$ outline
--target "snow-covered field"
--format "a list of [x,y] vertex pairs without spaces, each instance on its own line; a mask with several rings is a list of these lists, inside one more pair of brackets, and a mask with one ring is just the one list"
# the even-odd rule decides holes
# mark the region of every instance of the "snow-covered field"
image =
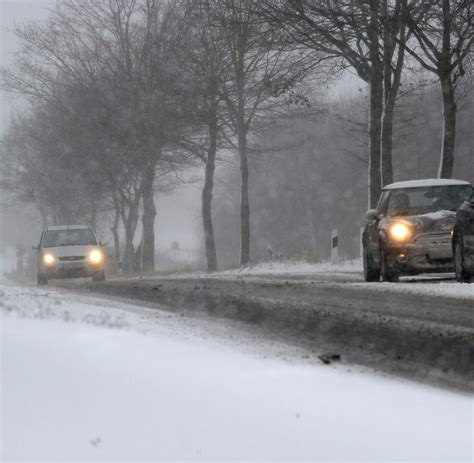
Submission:
[[74,295],[56,288],[43,289],[1,286],[1,460],[10,460],[202,460],[473,461],[473,398],[465,395],[435,389],[351,368],[346,365],[322,366],[294,347],[259,340],[230,326],[121,303]]

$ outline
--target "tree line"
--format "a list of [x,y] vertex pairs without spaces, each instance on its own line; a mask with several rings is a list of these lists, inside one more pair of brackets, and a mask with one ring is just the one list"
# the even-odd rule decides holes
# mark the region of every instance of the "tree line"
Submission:
[[[456,117],[459,101],[472,74],[472,2],[468,0],[259,0],[63,0],[56,3],[47,20],[19,26],[15,29],[20,45],[12,67],[2,69],[1,88],[25,100],[27,109],[12,117],[10,126],[1,143],[1,187],[12,202],[35,205],[45,224],[84,220],[95,226],[98,215],[110,214],[115,255],[125,271],[154,271],[156,194],[179,185],[181,173],[199,165],[203,166],[202,221],[208,271],[218,269],[213,217],[213,201],[216,167],[220,160],[237,155],[239,170],[239,207],[240,265],[249,264],[251,257],[249,158],[264,151],[258,136],[295,117],[309,122],[319,114],[311,95],[315,88],[326,84],[349,68],[368,86],[368,124],[361,130],[367,142],[368,206],[374,207],[383,185],[393,182],[394,161],[394,118],[403,88],[421,70],[432,75],[441,90],[443,115],[438,177],[452,177],[455,155]],[[299,150],[283,139],[278,146],[267,147],[271,152]],[[142,235],[138,246],[133,246],[140,219]]]

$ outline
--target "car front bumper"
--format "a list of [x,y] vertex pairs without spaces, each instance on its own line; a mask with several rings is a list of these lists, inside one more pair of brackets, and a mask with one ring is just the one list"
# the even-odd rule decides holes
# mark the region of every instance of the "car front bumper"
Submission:
[[451,239],[450,233],[427,233],[416,237],[412,242],[405,244],[387,244],[386,251],[391,260],[392,264],[399,273],[409,274],[439,272],[451,272],[454,270],[453,265],[453,259]]
[[73,278],[90,277],[103,271],[105,267],[103,263],[94,265],[84,260],[84,261],[67,262],[57,261],[54,265],[50,266],[42,265],[39,271],[49,279]]

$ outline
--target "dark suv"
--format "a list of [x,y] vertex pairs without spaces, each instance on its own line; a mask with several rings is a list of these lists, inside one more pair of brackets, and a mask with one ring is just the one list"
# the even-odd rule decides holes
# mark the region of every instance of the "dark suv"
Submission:
[[456,210],[472,195],[472,187],[468,182],[448,179],[427,179],[395,183],[384,187],[376,209],[366,212],[367,222],[363,234],[363,246],[364,276],[366,281],[378,281],[381,276],[383,281],[397,281],[400,275],[412,275],[421,273],[450,272],[454,271],[451,233],[456,220]]
[[453,246],[454,266],[457,280],[461,282],[467,282],[474,277],[474,193],[469,200],[465,201],[459,209],[456,216],[456,221],[453,230],[452,244]]

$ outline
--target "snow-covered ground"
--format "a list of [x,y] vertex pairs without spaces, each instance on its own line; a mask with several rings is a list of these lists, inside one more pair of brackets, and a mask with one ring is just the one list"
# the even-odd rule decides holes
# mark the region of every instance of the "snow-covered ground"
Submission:
[[[457,283],[454,279],[454,274],[432,274],[406,277],[401,277],[400,282],[395,284],[391,283],[366,283],[354,281],[344,281],[343,284],[362,289],[381,292],[391,291],[436,296],[444,296],[474,300],[474,284]],[[249,276],[262,277],[266,275],[286,277],[287,276],[302,275],[306,276],[326,274],[336,276],[349,275],[353,276],[357,274],[361,276],[363,271],[361,258],[333,264],[326,262],[313,264],[304,262],[290,261],[263,262],[252,266],[217,273],[212,276],[216,278],[222,277]]]
[[301,350],[283,344],[262,342],[226,324],[173,315],[162,311],[72,294],[57,288],[11,287],[2,285],[1,290],[1,460],[200,460],[473,461],[473,398],[362,371],[344,365],[324,366],[305,356]]
[[389,291],[423,295],[436,297],[441,296],[463,299],[466,299],[466,305],[469,304],[473,310],[474,317],[474,284],[459,283],[453,280],[448,282],[442,281],[437,281],[437,278],[432,277],[429,279],[422,281],[410,278],[411,282],[406,282],[402,279],[399,283],[349,283],[351,287],[366,290],[381,292]]
[[219,275],[268,275],[289,274],[287,275],[298,274],[327,273],[358,273],[362,271],[362,259],[355,259],[333,264],[329,262],[313,263],[289,260],[285,261],[274,261],[262,262],[241,268],[220,272]]

